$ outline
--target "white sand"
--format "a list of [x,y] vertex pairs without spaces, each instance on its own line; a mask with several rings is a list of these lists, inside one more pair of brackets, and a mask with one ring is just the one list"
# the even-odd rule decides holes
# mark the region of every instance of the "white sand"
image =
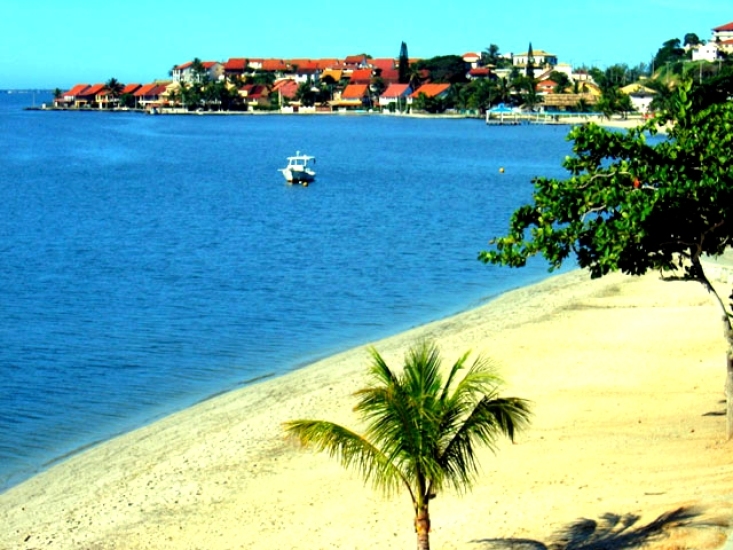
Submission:
[[[532,399],[535,413],[531,427],[514,444],[503,444],[498,454],[482,453],[482,477],[468,495],[441,494],[432,503],[432,549],[544,549],[579,518],[594,520],[582,537],[605,537],[609,544],[571,548],[711,549],[724,547],[733,511],[733,443],[725,441],[725,420],[722,414],[725,345],[718,308],[699,284],[661,281],[654,275],[631,279],[618,274],[590,282],[586,273],[574,272],[506,295],[478,309],[374,344],[390,364],[399,365],[407,346],[421,336],[437,340],[447,364],[468,348],[497,359],[509,386],[504,393]],[[316,417],[354,425],[352,392],[362,385],[368,354],[360,347],[292,373],[211,400],[82,453],[0,495],[0,549],[370,549],[413,548],[412,510],[407,495],[385,499],[326,455],[299,450],[283,438],[280,425],[287,419]],[[690,512],[687,520],[652,521],[682,508]],[[627,518],[612,529],[601,519]]]

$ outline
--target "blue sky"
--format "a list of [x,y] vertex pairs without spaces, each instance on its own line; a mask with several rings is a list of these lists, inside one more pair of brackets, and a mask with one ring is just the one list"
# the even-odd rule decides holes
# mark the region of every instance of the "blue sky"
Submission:
[[649,61],[664,41],[693,32],[707,41],[712,28],[733,21],[732,0],[624,0],[563,3],[531,0],[509,3],[459,3],[433,0],[368,4],[328,0],[304,1],[248,2],[244,0],[219,0],[210,3],[190,0],[141,2],[58,0],[3,0],[0,10],[0,88],[39,87],[64,89],[81,82],[104,82],[113,77],[125,83],[166,78],[172,66],[194,59],[224,61],[231,57],[330,58],[362,53],[377,57],[398,57],[401,41],[406,42],[411,58],[486,50],[490,44],[498,44],[502,53],[526,51],[528,45],[556,54],[561,62],[605,67],[618,62],[633,65]]

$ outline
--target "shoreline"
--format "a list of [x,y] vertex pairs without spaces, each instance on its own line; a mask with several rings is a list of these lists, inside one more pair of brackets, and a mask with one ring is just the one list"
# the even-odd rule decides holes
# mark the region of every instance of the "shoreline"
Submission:
[[7,531],[0,534],[0,548],[35,547],[52,543],[56,548],[269,548],[309,547],[391,548],[414,543],[409,502],[403,494],[386,500],[327,456],[297,450],[281,436],[280,425],[284,420],[312,416],[354,425],[351,394],[363,384],[368,345],[374,345],[389,364],[399,364],[406,348],[419,337],[436,340],[446,363],[469,349],[496,359],[508,386],[504,394],[530,398],[535,404],[533,423],[514,445],[502,444],[496,456],[481,452],[481,479],[468,495],[441,494],[433,505],[433,548],[506,548],[517,539],[546,542],[581,516],[597,520],[605,514],[634,514],[633,527],[656,525],[654,521],[683,507],[693,516],[684,521],[667,518],[655,534],[666,547],[650,539],[648,548],[673,548],[669,540],[688,541],[698,550],[720,548],[730,532],[733,469],[728,458],[731,443],[723,442],[725,418],[715,414],[722,391],[724,344],[714,303],[699,285],[659,281],[654,273],[637,279],[616,274],[592,281],[584,271],[576,270],[503,294],[478,307],[330,357],[284,375],[222,394],[73,456],[0,494],[0,517]]

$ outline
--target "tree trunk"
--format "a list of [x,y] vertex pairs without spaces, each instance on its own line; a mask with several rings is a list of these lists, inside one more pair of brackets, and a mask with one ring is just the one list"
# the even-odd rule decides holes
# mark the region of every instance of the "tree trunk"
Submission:
[[417,550],[430,550],[429,538],[430,524],[429,514],[426,506],[425,508],[419,510],[415,522],[415,527],[417,535]]
[[733,332],[729,327],[727,318],[725,318],[726,324],[726,337],[728,344],[728,349],[726,353],[726,379],[725,384],[726,406],[726,416],[727,438],[729,441],[733,436]]

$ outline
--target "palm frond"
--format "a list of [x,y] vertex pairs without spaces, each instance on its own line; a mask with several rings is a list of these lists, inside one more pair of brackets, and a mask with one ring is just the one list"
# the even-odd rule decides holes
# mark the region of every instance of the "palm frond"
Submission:
[[315,420],[296,420],[284,423],[285,432],[296,438],[304,447],[312,447],[319,451],[327,451],[329,455],[338,459],[345,468],[355,470],[364,478],[365,482],[370,483],[376,488],[382,490],[389,495],[395,492],[401,485],[406,484],[406,480],[388,459],[382,451],[363,437],[347,428],[331,422]]

